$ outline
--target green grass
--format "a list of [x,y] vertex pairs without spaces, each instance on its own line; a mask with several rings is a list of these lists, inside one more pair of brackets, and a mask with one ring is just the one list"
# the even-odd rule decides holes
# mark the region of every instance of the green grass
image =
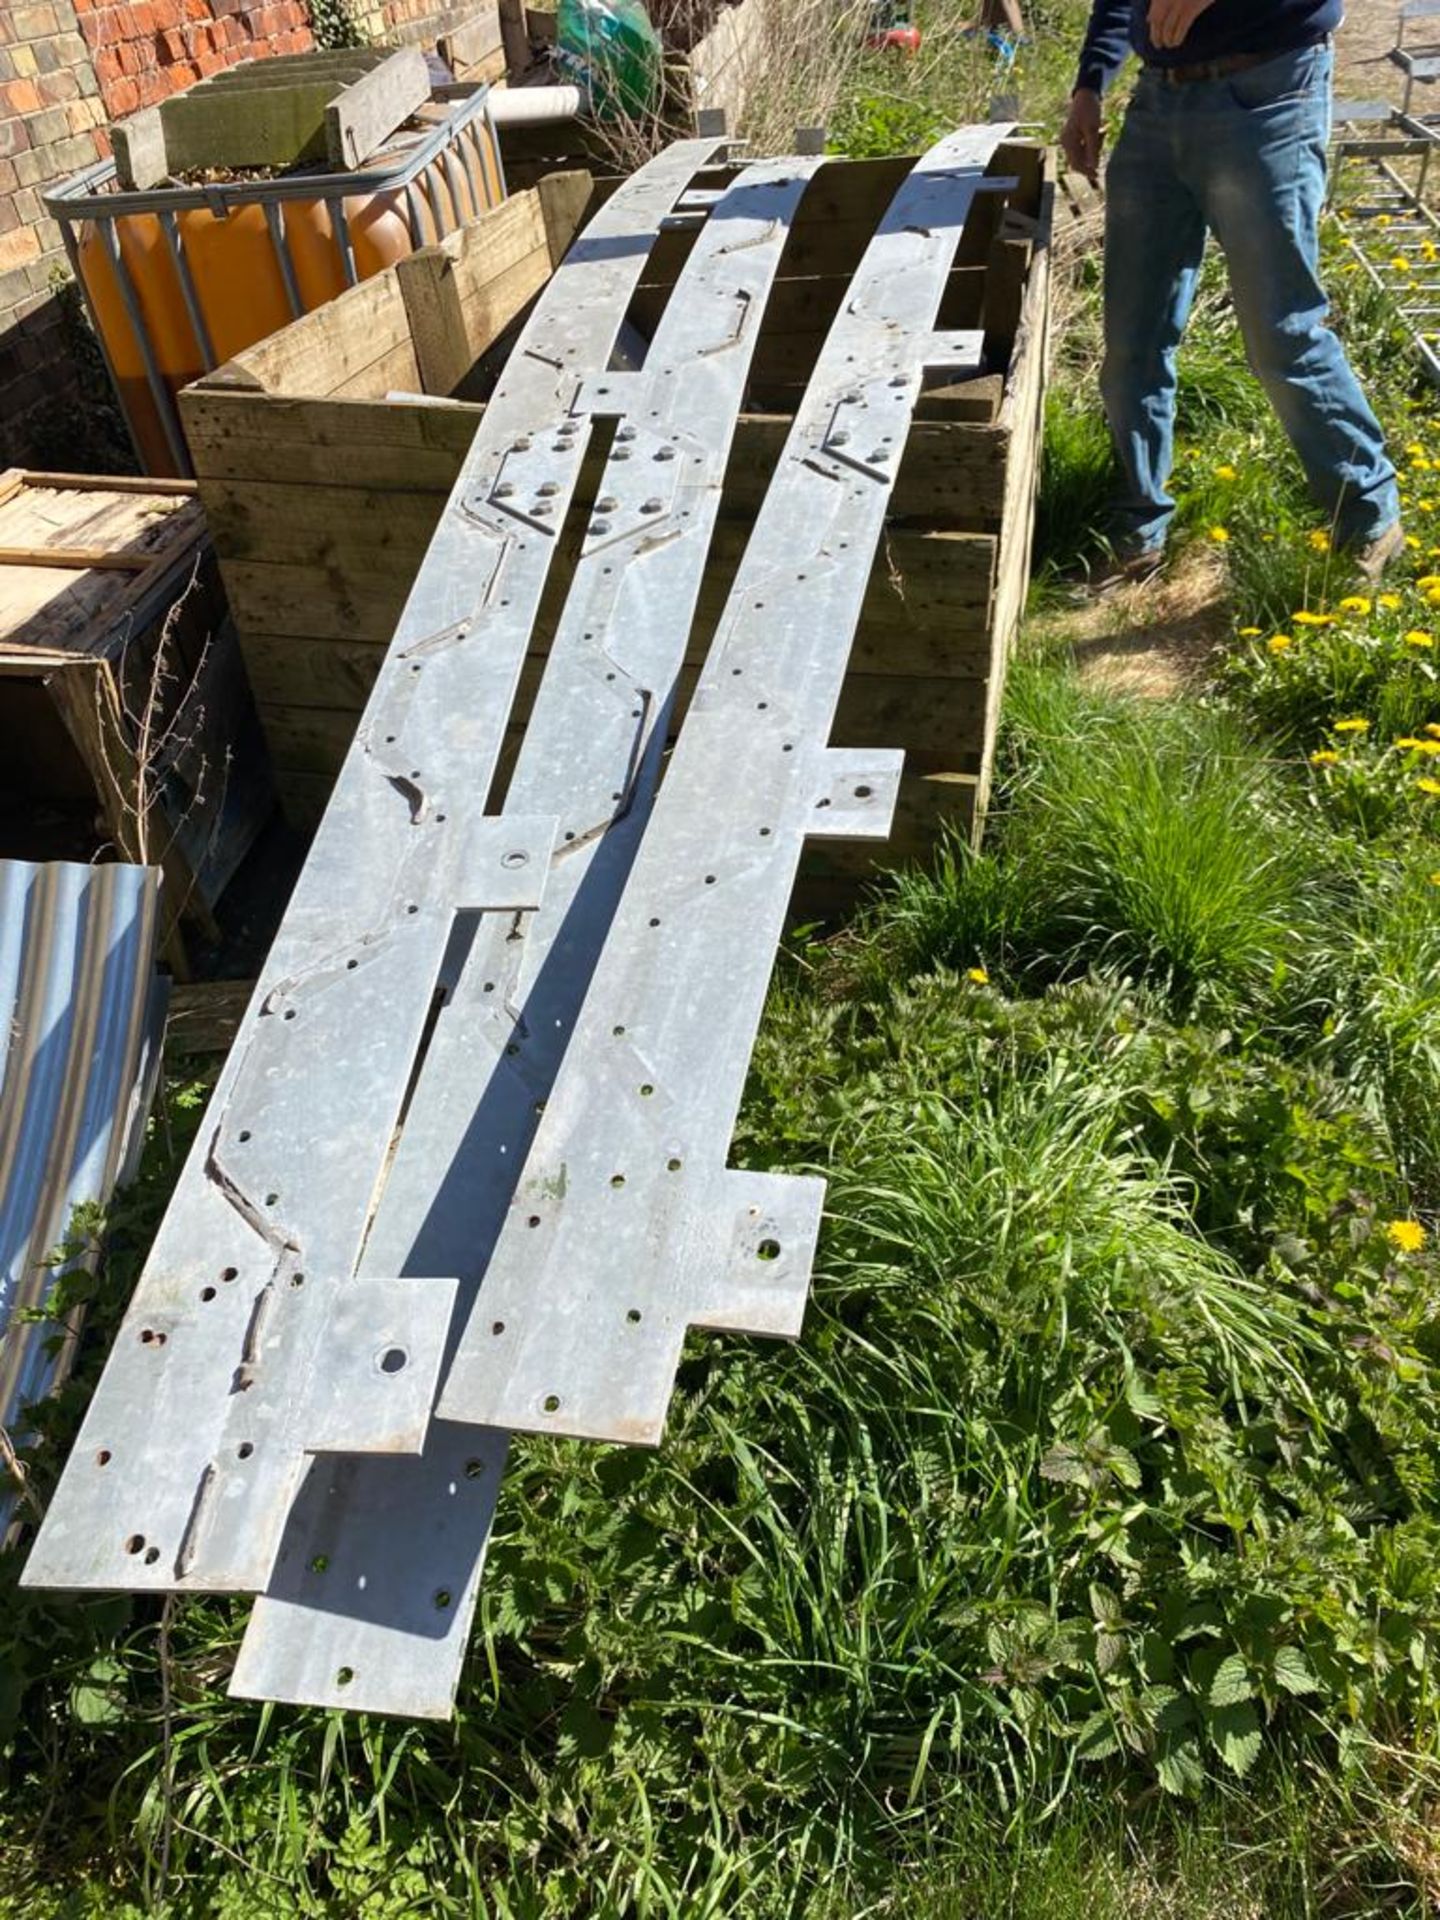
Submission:
[[[1440,1270],[1432,1244],[1440,1182],[1440,872],[1424,751],[1391,738],[1433,720],[1415,554],[1400,605],[1267,645],[1298,608],[1334,608],[1348,586],[1257,403],[1213,268],[1208,271],[1181,387],[1181,540],[1225,528],[1230,630],[1248,626],[1202,700],[1131,702],[1087,688],[1058,641],[1013,669],[996,799],[984,854],[955,845],[889,884],[839,940],[801,944],[779,970],[735,1147],[735,1164],[825,1172],[831,1189],[808,1326],[795,1348],[707,1337],[689,1344],[665,1445],[652,1453],[523,1440],[507,1477],[455,1721],[436,1726],[250,1705],[226,1697],[244,1605],[23,1596],[0,1559],[0,1915],[7,1920],[652,1916],[757,1920],[1391,1920],[1432,1914],[1439,1896],[1436,1662],[1440,1654]],[[1040,563],[1061,573],[1097,546],[1110,465],[1093,393],[1096,287],[1084,276],[1049,411]],[[41,1420],[55,1456],[73,1431],[198,1114],[199,1087],[181,1081],[112,1229],[78,1376]],[[986,72],[865,67],[845,138],[884,142],[944,116]],[[1405,439],[1427,437],[1386,311],[1352,280],[1338,319]],[[1039,6],[1026,86],[1054,113],[1077,9]],[[933,45],[959,19],[935,7]]]

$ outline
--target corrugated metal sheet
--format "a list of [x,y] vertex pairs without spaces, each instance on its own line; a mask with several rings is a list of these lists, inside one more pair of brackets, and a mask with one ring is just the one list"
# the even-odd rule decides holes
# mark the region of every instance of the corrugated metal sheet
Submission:
[[[70,1354],[46,1352],[50,1330],[16,1315],[43,1305],[57,1275],[52,1258],[67,1236],[74,1209],[88,1201],[103,1205],[138,1156],[164,1010],[164,989],[154,972],[159,870],[134,866],[0,861],[0,1013],[6,1045],[0,1087],[0,1426],[13,1436],[24,1408],[63,1377]],[[0,1486],[0,1534],[9,1520],[9,1495]]]

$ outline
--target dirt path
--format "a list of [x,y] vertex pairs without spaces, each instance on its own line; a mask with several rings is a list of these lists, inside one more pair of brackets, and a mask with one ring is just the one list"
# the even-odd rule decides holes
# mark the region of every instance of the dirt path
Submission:
[[1350,0],[1348,15],[1337,40],[1337,97],[1354,100],[1383,98],[1399,101],[1401,75],[1387,57],[1397,40],[1400,0]]

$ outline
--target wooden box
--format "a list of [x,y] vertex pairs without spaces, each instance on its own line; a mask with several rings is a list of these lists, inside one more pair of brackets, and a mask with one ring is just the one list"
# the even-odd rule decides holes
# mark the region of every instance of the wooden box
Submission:
[[[571,173],[547,176],[471,226],[272,336],[181,394],[181,415],[285,806],[297,823],[313,822],[322,810],[371,683],[517,323],[589,210],[615,184]],[[857,637],[832,743],[905,748],[907,767],[894,839],[883,849],[841,846],[812,851],[811,877],[852,885],[855,875],[927,850],[944,823],[975,833],[983,815],[1005,668],[1027,581],[1045,368],[1052,177],[1045,151],[1017,144],[998,153],[993,171],[1018,177],[1016,188],[976,199],[938,325],[985,328],[987,373],[979,379],[921,395]],[[691,677],[703,659],[744,541],[828,326],[907,162],[835,162],[821,168],[803,200],[766,313],[726,481],[722,512],[689,652]],[[629,317],[643,336],[658,314],[693,239],[677,231],[661,235]],[[515,722],[522,724],[563,593],[548,594]],[[581,485],[580,506],[594,498],[598,457]]]
[[12,470],[0,476],[0,856],[31,859],[114,857],[163,866],[168,952],[178,968],[184,959],[174,931],[179,918],[211,933],[211,909],[274,802],[263,751],[201,508],[192,482],[50,474]]

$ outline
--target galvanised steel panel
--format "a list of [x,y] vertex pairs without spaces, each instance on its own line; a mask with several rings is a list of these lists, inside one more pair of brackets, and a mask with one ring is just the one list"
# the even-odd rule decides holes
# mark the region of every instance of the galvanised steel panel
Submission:
[[[33,864],[0,860],[0,1030],[5,1035],[0,1085],[0,1426],[15,1440],[23,1432],[24,1408],[47,1393],[66,1366],[69,1351],[50,1352],[53,1329],[20,1317],[45,1305],[60,1270],[51,1262],[66,1239],[76,1207],[107,1202],[138,1156],[164,1010],[164,989],[154,970],[160,871],[131,865]],[[0,1484],[0,1536],[13,1514],[11,1495]]]
[[[461,1274],[468,1304],[511,1199],[514,1182],[648,815],[760,320],[795,209],[817,161],[756,164],[719,196],[670,297],[640,371],[596,374],[581,389],[580,411],[616,417],[613,446],[506,801],[507,810],[555,812],[561,822],[539,911],[523,924],[485,915],[453,999],[442,1012],[364,1259],[376,1271],[444,1270]],[[504,1459],[504,1436],[436,1422],[419,1461],[315,1462],[291,1517],[268,1592],[257,1606],[232,1683],[236,1693],[408,1713],[448,1712],[468,1639],[490,1514]],[[519,499],[544,498],[516,478]]]
[[[482,817],[552,553],[589,438],[590,418],[574,408],[583,377],[605,367],[661,219],[723,141],[679,142],[626,183],[574,245],[525,327],[485,415],[404,612],[326,814],[25,1574],[29,1585],[254,1590],[264,1587],[308,1456],[327,1435],[327,1408],[337,1392],[371,1393],[380,1357],[331,1336],[338,1295],[353,1275],[384,1185],[451,943],[477,913],[535,909],[548,865],[554,821]],[[438,1364],[451,1290],[413,1282],[412,1328],[391,1387]],[[256,1319],[279,1303],[294,1336],[257,1340]],[[98,1455],[123,1447],[133,1467],[122,1483],[95,1470]],[[510,494],[519,470],[534,491]]]
[[876,782],[827,746],[862,600],[923,372],[932,367],[979,370],[981,336],[936,336],[934,320],[969,204],[986,182],[982,172],[1008,128],[965,129],[931,149],[904,182],[868,248],[824,347],[757,520],[685,724],[439,1404],[442,1419],[630,1442],[659,1439],[686,1330],[698,1325],[794,1336],[800,1329],[824,1185],[728,1170],[725,1161],[803,842],[847,810],[844,830],[888,833],[889,808],[863,819]]

